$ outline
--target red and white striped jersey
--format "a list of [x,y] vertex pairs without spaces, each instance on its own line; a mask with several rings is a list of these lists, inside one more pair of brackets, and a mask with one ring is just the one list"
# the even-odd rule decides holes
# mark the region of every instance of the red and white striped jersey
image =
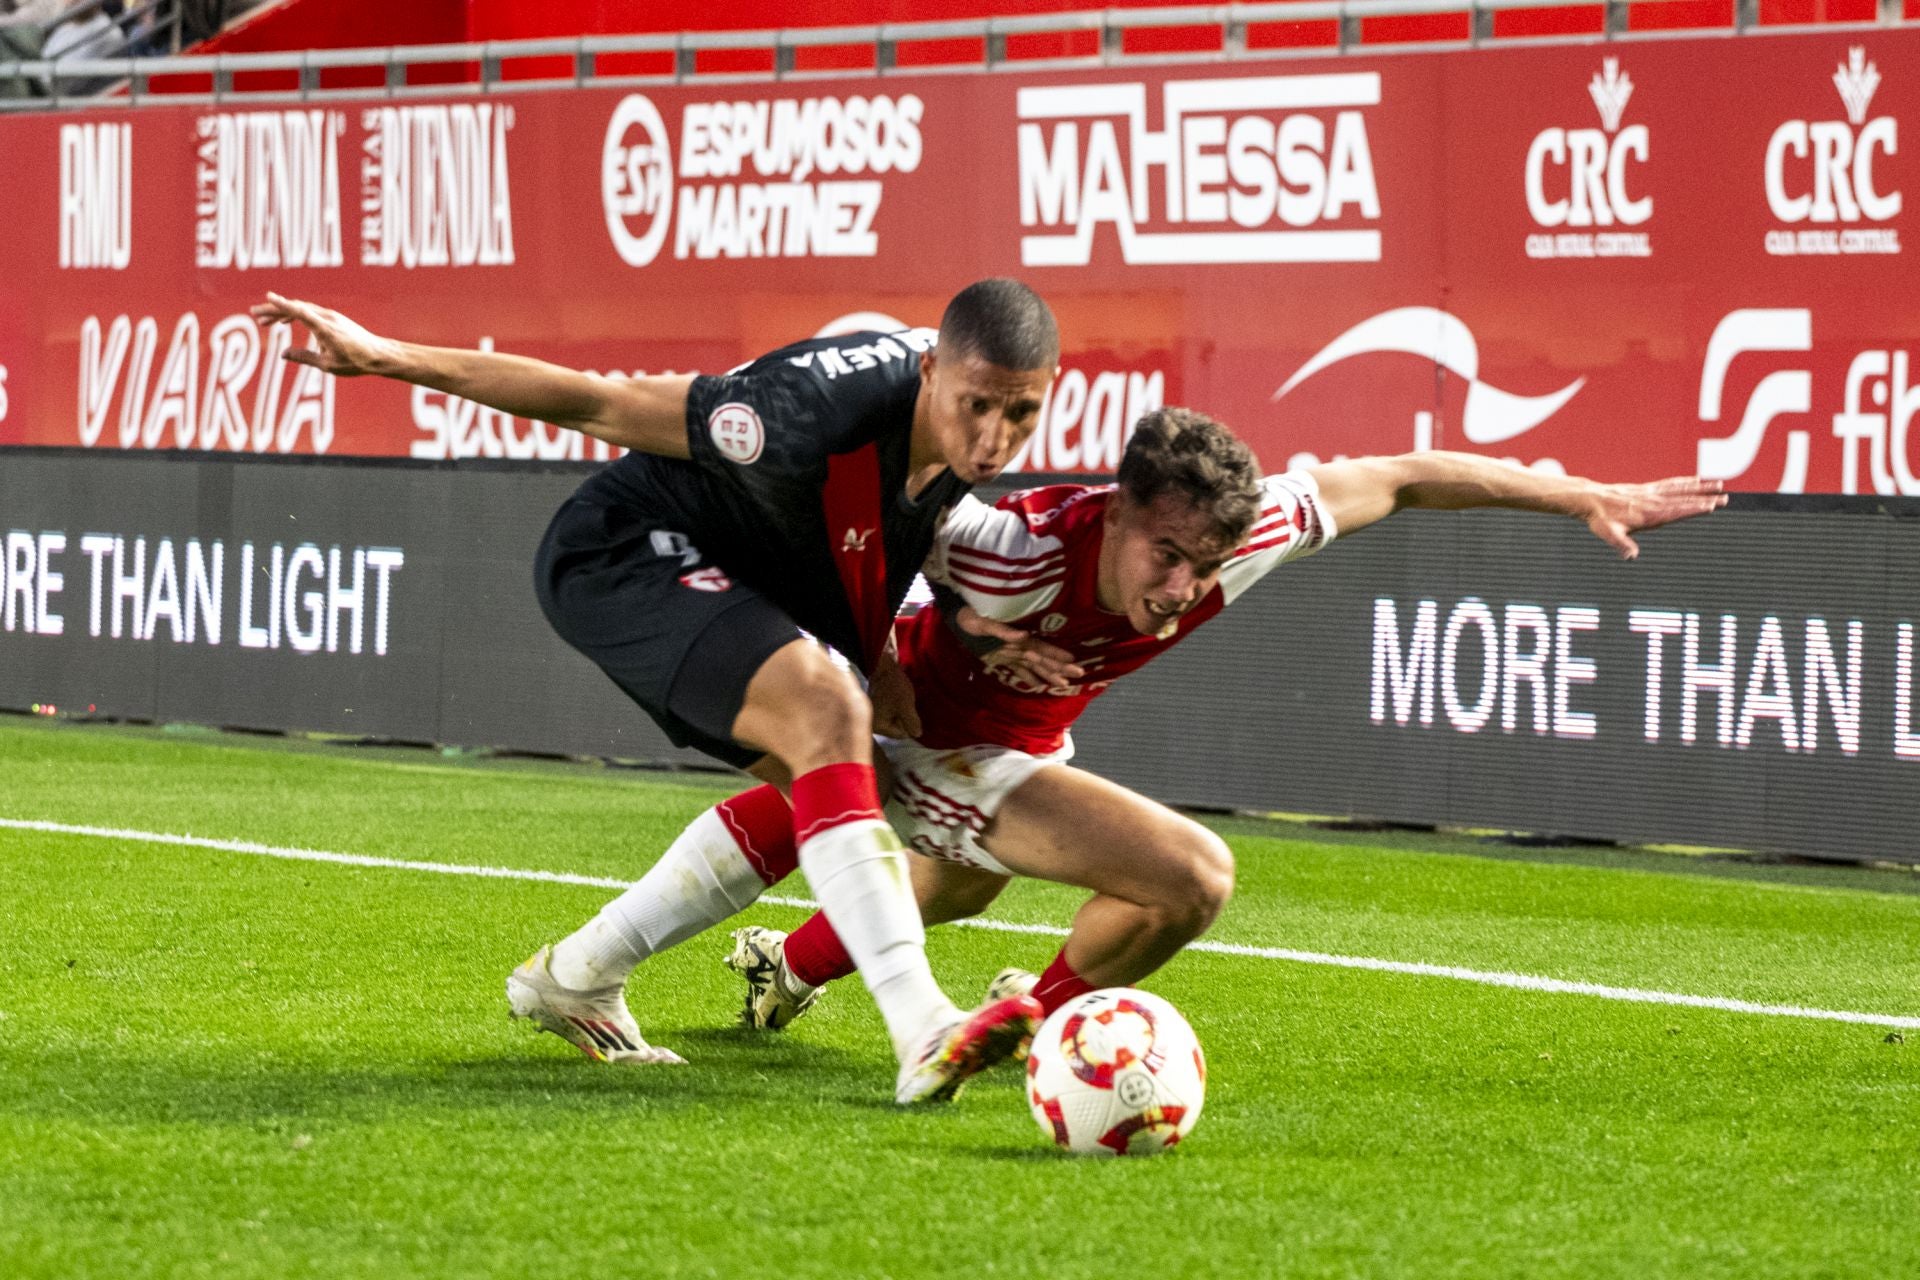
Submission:
[[897,628],[901,663],[913,683],[924,745],[941,749],[992,743],[1040,755],[1059,749],[1075,719],[1116,679],[1144,665],[1211,618],[1278,564],[1317,551],[1336,535],[1311,474],[1295,471],[1264,478],[1262,511],[1246,542],[1230,557],[1209,594],[1158,635],[1139,635],[1125,617],[1100,607],[1097,591],[1104,511],[1115,486],[1057,485],[1014,493],[991,506],[968,496],[948,517],[925,569],[929,579],[952,588],[980,613],[1019,627],[1070,653],[1087,674],[1081,685],[1051,691],[1006,668],[990,666],[964,648],[932,607],[901,621]]

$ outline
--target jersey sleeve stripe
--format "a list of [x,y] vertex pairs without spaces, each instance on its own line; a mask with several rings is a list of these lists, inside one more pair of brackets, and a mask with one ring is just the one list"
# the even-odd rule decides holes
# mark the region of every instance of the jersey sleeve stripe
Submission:
[[987,595],[1004,596],[1020,596],[1058,585],[1064,581],[1064,574],[1041,578],[1029,582],[1011,583],[992,583],[975,580],[954,571],[950,576],[955,584],[967,590]]
[[955,542],[948,549],[950,555],[982,562],[982,567],[1004,566],[1019,567],[1063,558],[1065,550],[1057,544],[1052,549],[1045,549],[1034,554],[1023,556],[1005,556],[970,545]]
[[1290,526],[1295,523],[1297,507],[1291,506],[1270,507],[1261,514],[1249,534],[1250,538],[1258,537],[1263,533],[1282,526]]
[[1314,553],[1332,536],[1328,519],[1320,503],[1317,485],[1310,473],[1297,471],[1267,476],[1263,481],[1266,503],[1246,543],[1235,552],[1223,570],[1219,584],[1223,605],[1231,603],[1266,574],[1282,563]]
[[981,580],[1006,582],[1020,580],[1028,580],[1061,572],[1064,566],[1059,560],[1016,568],[985,567],[957,561],[949,556],[948,565],[950,572],[964,573]]
[[1246,544],[1236,551],[1232,558],[1237,560],[1276,547],[1284,547],[1293,541],[1297,532],[1289,525],[1284,531],[1272,537]]

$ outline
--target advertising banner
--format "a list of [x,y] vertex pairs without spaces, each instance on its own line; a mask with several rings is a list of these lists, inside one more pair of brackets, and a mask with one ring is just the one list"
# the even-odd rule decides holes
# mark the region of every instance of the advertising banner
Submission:
[[1016,273],[1044,292],[1063,322],[1064,367],[1022,471],[1110,471],[1136,414],[1158,403],[1191,403],[1233,423],[1274,470],[1292,461],[1445,446],[1618,480],[1700,470],[1743,490],[1920,493],[1913,336],[1920,328],[1907,199],[1916,168],[1899,126],[1920,108],[1920,32],[1703,39],[1055,73],[944,75],[535,92],[454,99],[111,109],[0,120],[0,146],[17,181],[0,250],[0,444],[438,459],[594,460],[606,451],[563,431],[380,380],[338,381],[282,362],[287,333],[254,329],[245,310],[268,289],[329,304],[379,331],[439,345],[492,346],[608,373],[720,370],[787,341],[825,331],[937,323],[944,300],[970,278]]
[[[1757,509],[1789,500],[1747,498],[1711,518],[1644,535],[1644,556],[1628,564],[1574,522],[1509,512],[1407,513],[1282,568],[1171,653],[1098,698],[1076,729],[1077,763],[1169,802],[1726,846],[1789,853],[1920,861],[1920,708],[1916,703],[1920,519],[1886,514],[1873,499],[1818,499],[1834,511]],[[559,640],[538,610],[530,577],[535,544],[581,469],[193,458],[101,450],[97,455],[16,453],[0,469],[0,709],[339,733],[375,738],[689,763],[601,672]]]
[[1911,816],[1920,801],[1920,706],[1914,698],[1920,613],[1920,519],[1869,512],[1861,499],[1847,511],[1757,511],[1751,498],[1711,517],[1642,536],[1643,556],[1624,563],[1574,523],[1509,512],[1406,513],[1274,575],[1165,659],[1115,687],[1074,732],[1083,757],[1104,775],[1176,802],[1823,856],[1920,862]]
[[380,739],[706,764],[697,753],[677,750],[616,687],[554,634],[537,607],[532,584],[533,553],[552,513],[580,481],[575,468],[453,468],[406,464],[191,458],[101,450],[98,456],[18,452],[0,463],[0,708],[108,718],[331,733]]

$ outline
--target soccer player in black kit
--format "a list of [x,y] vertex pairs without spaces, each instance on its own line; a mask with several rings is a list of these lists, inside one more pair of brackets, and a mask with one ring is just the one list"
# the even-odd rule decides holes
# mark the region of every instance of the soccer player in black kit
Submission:
[[944,1101],[981,1068],[1017,1053],[1031,1035],[1039,1006],[1027,996],[999,999],[962,1014],[933,981],[899,842],[884,820],[872,764],[872,705],[845,667],[881,671],[894,613],[926,555],[947,505],[1006,466],[1032,431],[1059,357],[1058,331],[1044,302],[1017,281],[983,280],[950,302],[938,333],[865,334],[795,343],[723,376],[600,377],[509,354],[425,347],[376,336],[335,311],[272,294],[252,311],[261,324],[300,322],[314,341],[286,358],[340,376],[379,374],[592,435],[634,451],[589,478],[557,514],[536,556],[536,593],[559,634],[596,663],[678,743],[693,746],[768,782],[715,809],[724,838],[683,837],[623,902],[622,915],[536,953],[507,979],[511,1009],[601,1061],[675,1062],[678,1056],[643,1041],[613,973],[679,939],[662,935],[646,904],[658,892],[744,905],[764,852],[790,846],[878,1003],[900,1061],[898,1102]]

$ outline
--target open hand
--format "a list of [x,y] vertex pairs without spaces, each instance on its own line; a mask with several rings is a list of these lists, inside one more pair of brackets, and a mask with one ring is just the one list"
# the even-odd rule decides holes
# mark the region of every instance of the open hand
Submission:
[[1625,559],[1636,559],[1640,549],[1631,534],[1714,511],[1726,505],[1723,481],[1690,477],[1675,477],[1643,484],[1599,484],[1594,487],[1593,506],[1585,521],[1596,536],[1616,548]]
[[299,323],[311,333],[312,347],[291,349],[283,355],[287,361],[308,366],[342,377],[382,372],[393,365],[398,344],[378,336],[334,310],[268,292],[267,301],[251,307],[252,318],[264,328],[279,323]]
[[963,606],[956,614],[957,625],[968,634],[999,640],[1001,646],[982,658],[987,666],[1008,668],[1022,673],[1045,688],[1064,689],[1085,675],[1084,669],[1072,661],[1072,656],[1068,651],[1035,638],[1029,633],[983,615],[970,606]]

